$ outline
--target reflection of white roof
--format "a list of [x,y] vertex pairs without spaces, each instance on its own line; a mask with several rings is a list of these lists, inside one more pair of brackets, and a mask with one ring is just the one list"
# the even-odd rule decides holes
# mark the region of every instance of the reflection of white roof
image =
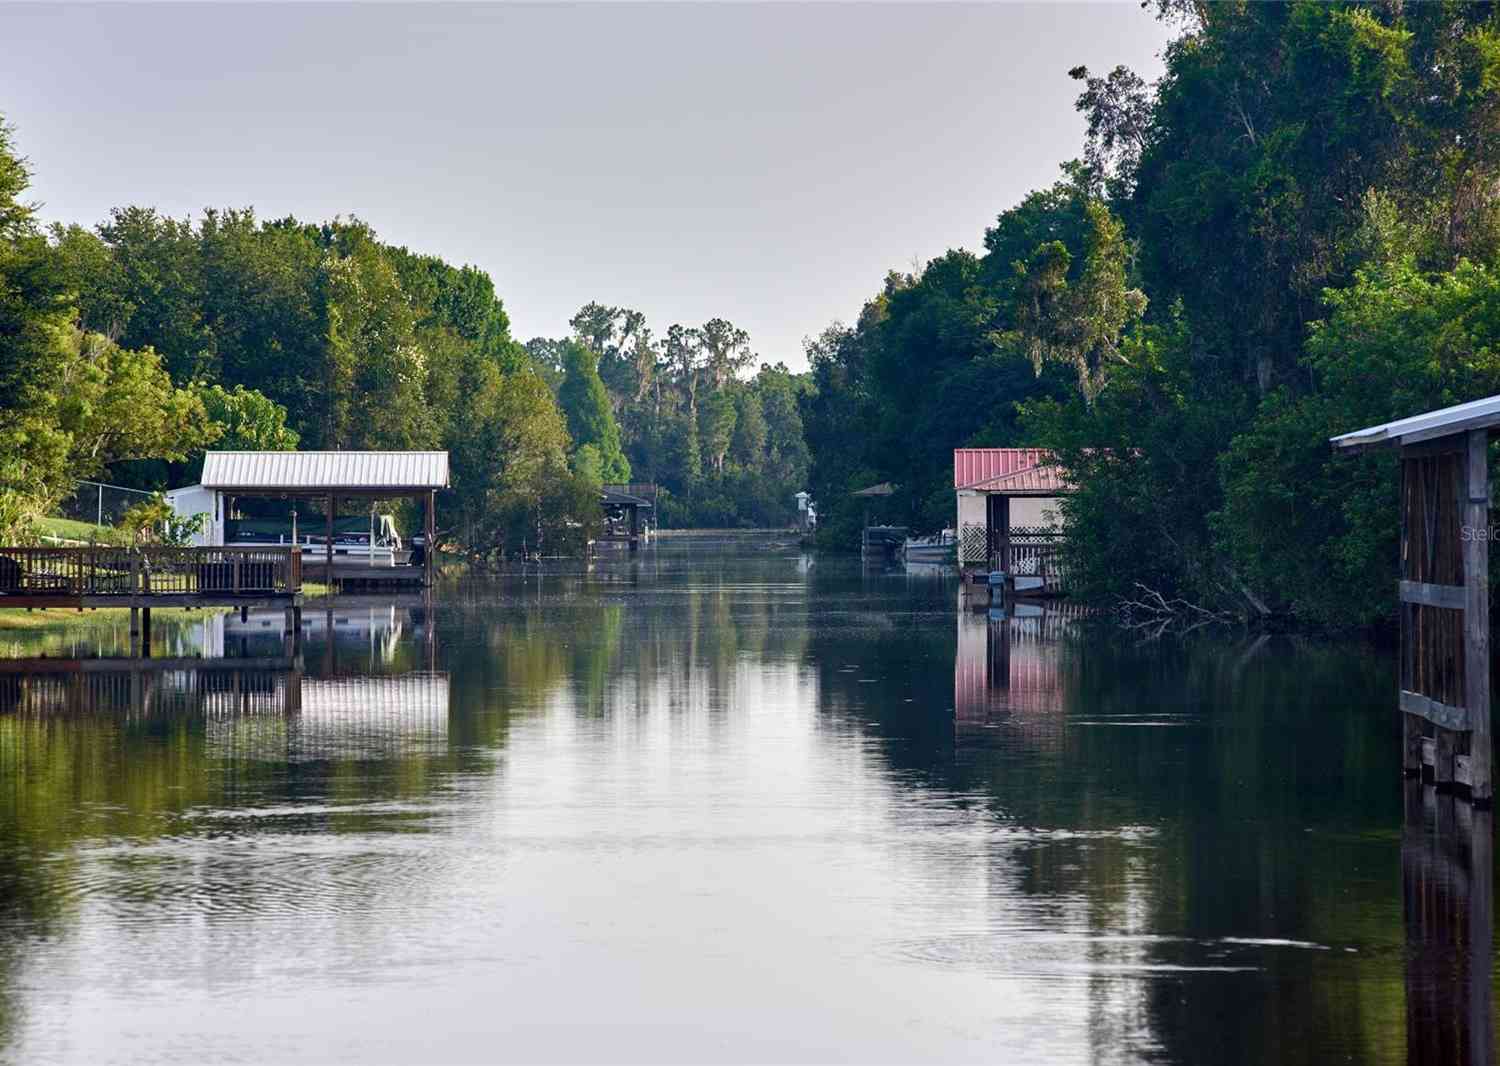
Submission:
[[372,492],[377,491],[421,491],[445,488],[448,484],[448,455],[446,451],[408,452],[381,451],[252,452],[211,451],[206,454],[201,482],[204,487],[215,490]]
[[1500,425],[1500,394],[1343,434],[1329,439],[1335,447],[1347,449],[1387,444],[1410,444],[1475,429],[1489,428]]
[[[218,758],[283,762],[342,760],[379,760],[410,756],[437,756],[448,751],[449,678],[443,672],[305,679],[282,673],[261,675],[262,685],[251,685],[248,695],[233,691],[214,693],[220,704],[206,725],[209,750]],[[285,713],[288,685],[300,685],[299,710],[294,714]]]

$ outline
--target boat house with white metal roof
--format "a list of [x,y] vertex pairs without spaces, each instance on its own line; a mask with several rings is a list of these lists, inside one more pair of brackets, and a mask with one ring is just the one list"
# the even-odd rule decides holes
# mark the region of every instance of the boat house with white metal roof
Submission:
[[[436,492],[449,486],[449,454],[445,451],[211,451],[206,453],[200,485],[167,494],[180,513],[208,513],[206,543],[223,544],[224,521],[232,512],[236,497],[262,497],[323,500],[325,513],[323,576],[326,580],[395,580],[399,575],[429,586],[432,582]],[[422,567],[397,575],[389,568],[366,567],[369,575],[344,566],[334,570],[335,537],[334,522],[340,500],[361,499],[369,501],[398,498],[420,499],[424,510],[424,535]],[[294,510],[293,541],[297,539]]]

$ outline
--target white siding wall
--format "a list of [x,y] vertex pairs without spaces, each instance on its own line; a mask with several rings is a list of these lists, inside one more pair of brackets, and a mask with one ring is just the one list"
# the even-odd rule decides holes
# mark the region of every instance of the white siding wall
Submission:
[[218,546],[223,544],[223,529],[222,516],[216,513],[216,492],[197,485],[170,491],[164,494],[174,513],[180,516],[191,516],[197,514],[206,514],[203,531],[192,538],[195,546]]
[[957,495],[957,524],[955,528],[961,531],[965,525],[984,525],[986,521],[986,496],[972,491],[960,491]]

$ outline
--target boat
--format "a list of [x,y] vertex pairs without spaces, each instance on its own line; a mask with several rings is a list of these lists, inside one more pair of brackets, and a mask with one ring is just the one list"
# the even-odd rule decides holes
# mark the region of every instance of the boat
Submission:
[[925,537],[905,538],[903,550],[904,558],[907,563],[950,564],[956,566],[957,560],[958,535],[954,529],[944,529],[940,533]]
[[[422,552],[404,544],[391,514],[377,514],[369,516],[341,517],[334,521],[333,560],[335,567],[394,567],[420,564]],[[326,519],[320,516],[306,516],[295,528],[291,520],[251,518],[247,519],[231,519],[226,522],[225,546],[299,546],[305,563],[322,564],[327,557]]]

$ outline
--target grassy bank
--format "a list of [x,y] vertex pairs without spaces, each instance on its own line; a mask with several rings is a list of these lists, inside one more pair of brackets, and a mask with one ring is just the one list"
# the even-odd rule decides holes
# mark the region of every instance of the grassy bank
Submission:
[[[0,608],[0,631],[56,629],[97,624],[112,623],[128,616],[129,607],[73,608],[59,607],[55,608]],[[227,604],[197,608],[153,608],[155,618],[227,613],[235,609]],[[309,599],[329,596],[331,589],[324,583],[305,582],[302,589],[304,597]]]
[[116,528],[60,517],[49,517],[39,521],[38,528],[42,535],[68,540],[74,540],[86,543],[93,542],[104,544],[123,544],[128,542],[128,535]]
[[[128,617],[129,607],[108,607],[104,608],[78,610],[73,608],[40,608],[29,610],[22,608],[0,610],[0,631],[14,631],[62,629],[99,624],[113,624]],[[225,605],[195,609],[179,608],[154,608],[154,618],[226,613],[234,609]]]

